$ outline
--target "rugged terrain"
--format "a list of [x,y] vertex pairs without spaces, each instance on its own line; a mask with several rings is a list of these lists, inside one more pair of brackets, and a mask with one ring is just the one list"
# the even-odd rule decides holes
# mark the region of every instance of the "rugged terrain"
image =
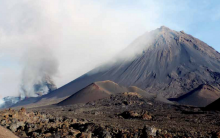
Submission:
[[19,110],[15,110],[11,109],[2,111],[0,113],[0,121],[1,125],[11,130],[15,134],[20,137],[62,137],[92,138],[90,137],[103,138],[119,137],[128,138],[161,137],[161,138],[184,137],[211,137],[216,138],[220,136],[220,112],[216,111],[203,111],[203,109],[195,107],[161,103],[152,99],[147,99],[135,92],[126,92],[124,93],[115,95],[102,99],[82,104],[77,104],[66,106],[59,106],[55,105],[38,108],[28,109],[27,111],[23,108]]

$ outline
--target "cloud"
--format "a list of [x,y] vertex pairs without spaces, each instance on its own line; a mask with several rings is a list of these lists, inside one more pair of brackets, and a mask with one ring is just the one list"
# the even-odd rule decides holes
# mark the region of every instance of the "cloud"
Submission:
[[[35,1],[31,0],[21,0],[17,1],[13,0],[0,0],[0,51],[4,54],[0,54],[0,65],[7,62],[7,66],[3,65],[0,69],[5,73],[0,74],[0,80],[1,84],[0,91],[7,91],[7,93],[0,93],[2,96],[19,94],[17,89],[21,83],[21,75],[23,67],[23,61],[22,57],[27,50],[34,47],[42,47],[51,49],[59,63],[58,74],[56,75],[55,82],[59,88],[63,85],[107,61],[120,51],[130,44],[136,38],[146,32],[156,28],[162,25],[166,25],[175,29],[187,29],[196,12],[189,8],[189,0],[184,1],[170,0],[169,2],[161,0],[142,0],[134,1],[130,0],[126,1],[108,0],[99,1],[93,0],[39,0]],[[3,78],[9,79],[5,82]],[[194,12],[188,15],[192,11]],[[8,59],[3,61],[2,59]]]
[[19,89],[19,84],[18,84],[20,81],[20,71],[22,70],[18,69],[12,69],[8,67],[0,67],[1,72],[0,73],[0,78],[1,76],[0,83],[0,92],[1,90],[0,96],[1,96],[0,98],[2,98],[6,96],[13,95],[17,96],[19,95],[18,91],[20,88]]

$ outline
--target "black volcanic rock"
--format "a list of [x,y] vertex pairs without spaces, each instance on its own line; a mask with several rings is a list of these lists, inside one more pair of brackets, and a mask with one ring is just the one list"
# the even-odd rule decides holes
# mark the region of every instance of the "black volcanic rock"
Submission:
[[184,31],[179,32],[172,30],[163,26],[162,27],[150,32],[146,33],[138,38],[129,46],[118,55],[124,55],[125,58],[121,58],[115,64],[103,66],[92,71],[65,85],[49,94],[43,96],[39,99],[35,99],[35,102],[40,103],[44,103],[48,101],[51,103],[56,103],[75,93],[90,84],[97,81],[110,80],[127,87],[130,86],[136,86],[151,93],[159,93],[168,98],[175,98],[185,94],[195,89],[202,84],[210,84],[218,88],[219,88],[220,60],[220,54],[211,47],[194,37],[183,32]]

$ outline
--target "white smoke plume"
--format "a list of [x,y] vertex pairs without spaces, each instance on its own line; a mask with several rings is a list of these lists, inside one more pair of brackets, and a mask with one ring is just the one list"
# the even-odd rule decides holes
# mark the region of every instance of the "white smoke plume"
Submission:
[[58,70],[58,62],[56,59],[53,55],[52,51],[47,47],[37,47],[27,50],[27,51],[23,58],[24,63],[24,66],[22,74],[21,95],[22,98],[29,97],[35,97],[46,94],[51,91],[55,90],[56,86],[53,81],[52,78],[57,74]]

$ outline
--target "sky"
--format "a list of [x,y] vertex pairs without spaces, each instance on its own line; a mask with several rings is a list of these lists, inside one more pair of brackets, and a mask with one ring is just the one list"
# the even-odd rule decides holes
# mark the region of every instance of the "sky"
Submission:
[[146,32],[158,28],[163,25],[177,31],[181,30],[198,38],[214,48],[220,52],[220,41],[219,37],[220,27],[220,0],[127,0],[36,0],[0,0],[0,97],[11,96],[18,96],[22,81],[22,75],[23,71],[26,66],[26,62],[29,57],[31,52],[39,51],[35,54],[31,54],[34,58],[47,57],[51,55],[57,62],[57,71],[53,73],[53,78],[57,86],[60,87],[94,68],[111,59],[116,54],[122,50],[138,37]]

